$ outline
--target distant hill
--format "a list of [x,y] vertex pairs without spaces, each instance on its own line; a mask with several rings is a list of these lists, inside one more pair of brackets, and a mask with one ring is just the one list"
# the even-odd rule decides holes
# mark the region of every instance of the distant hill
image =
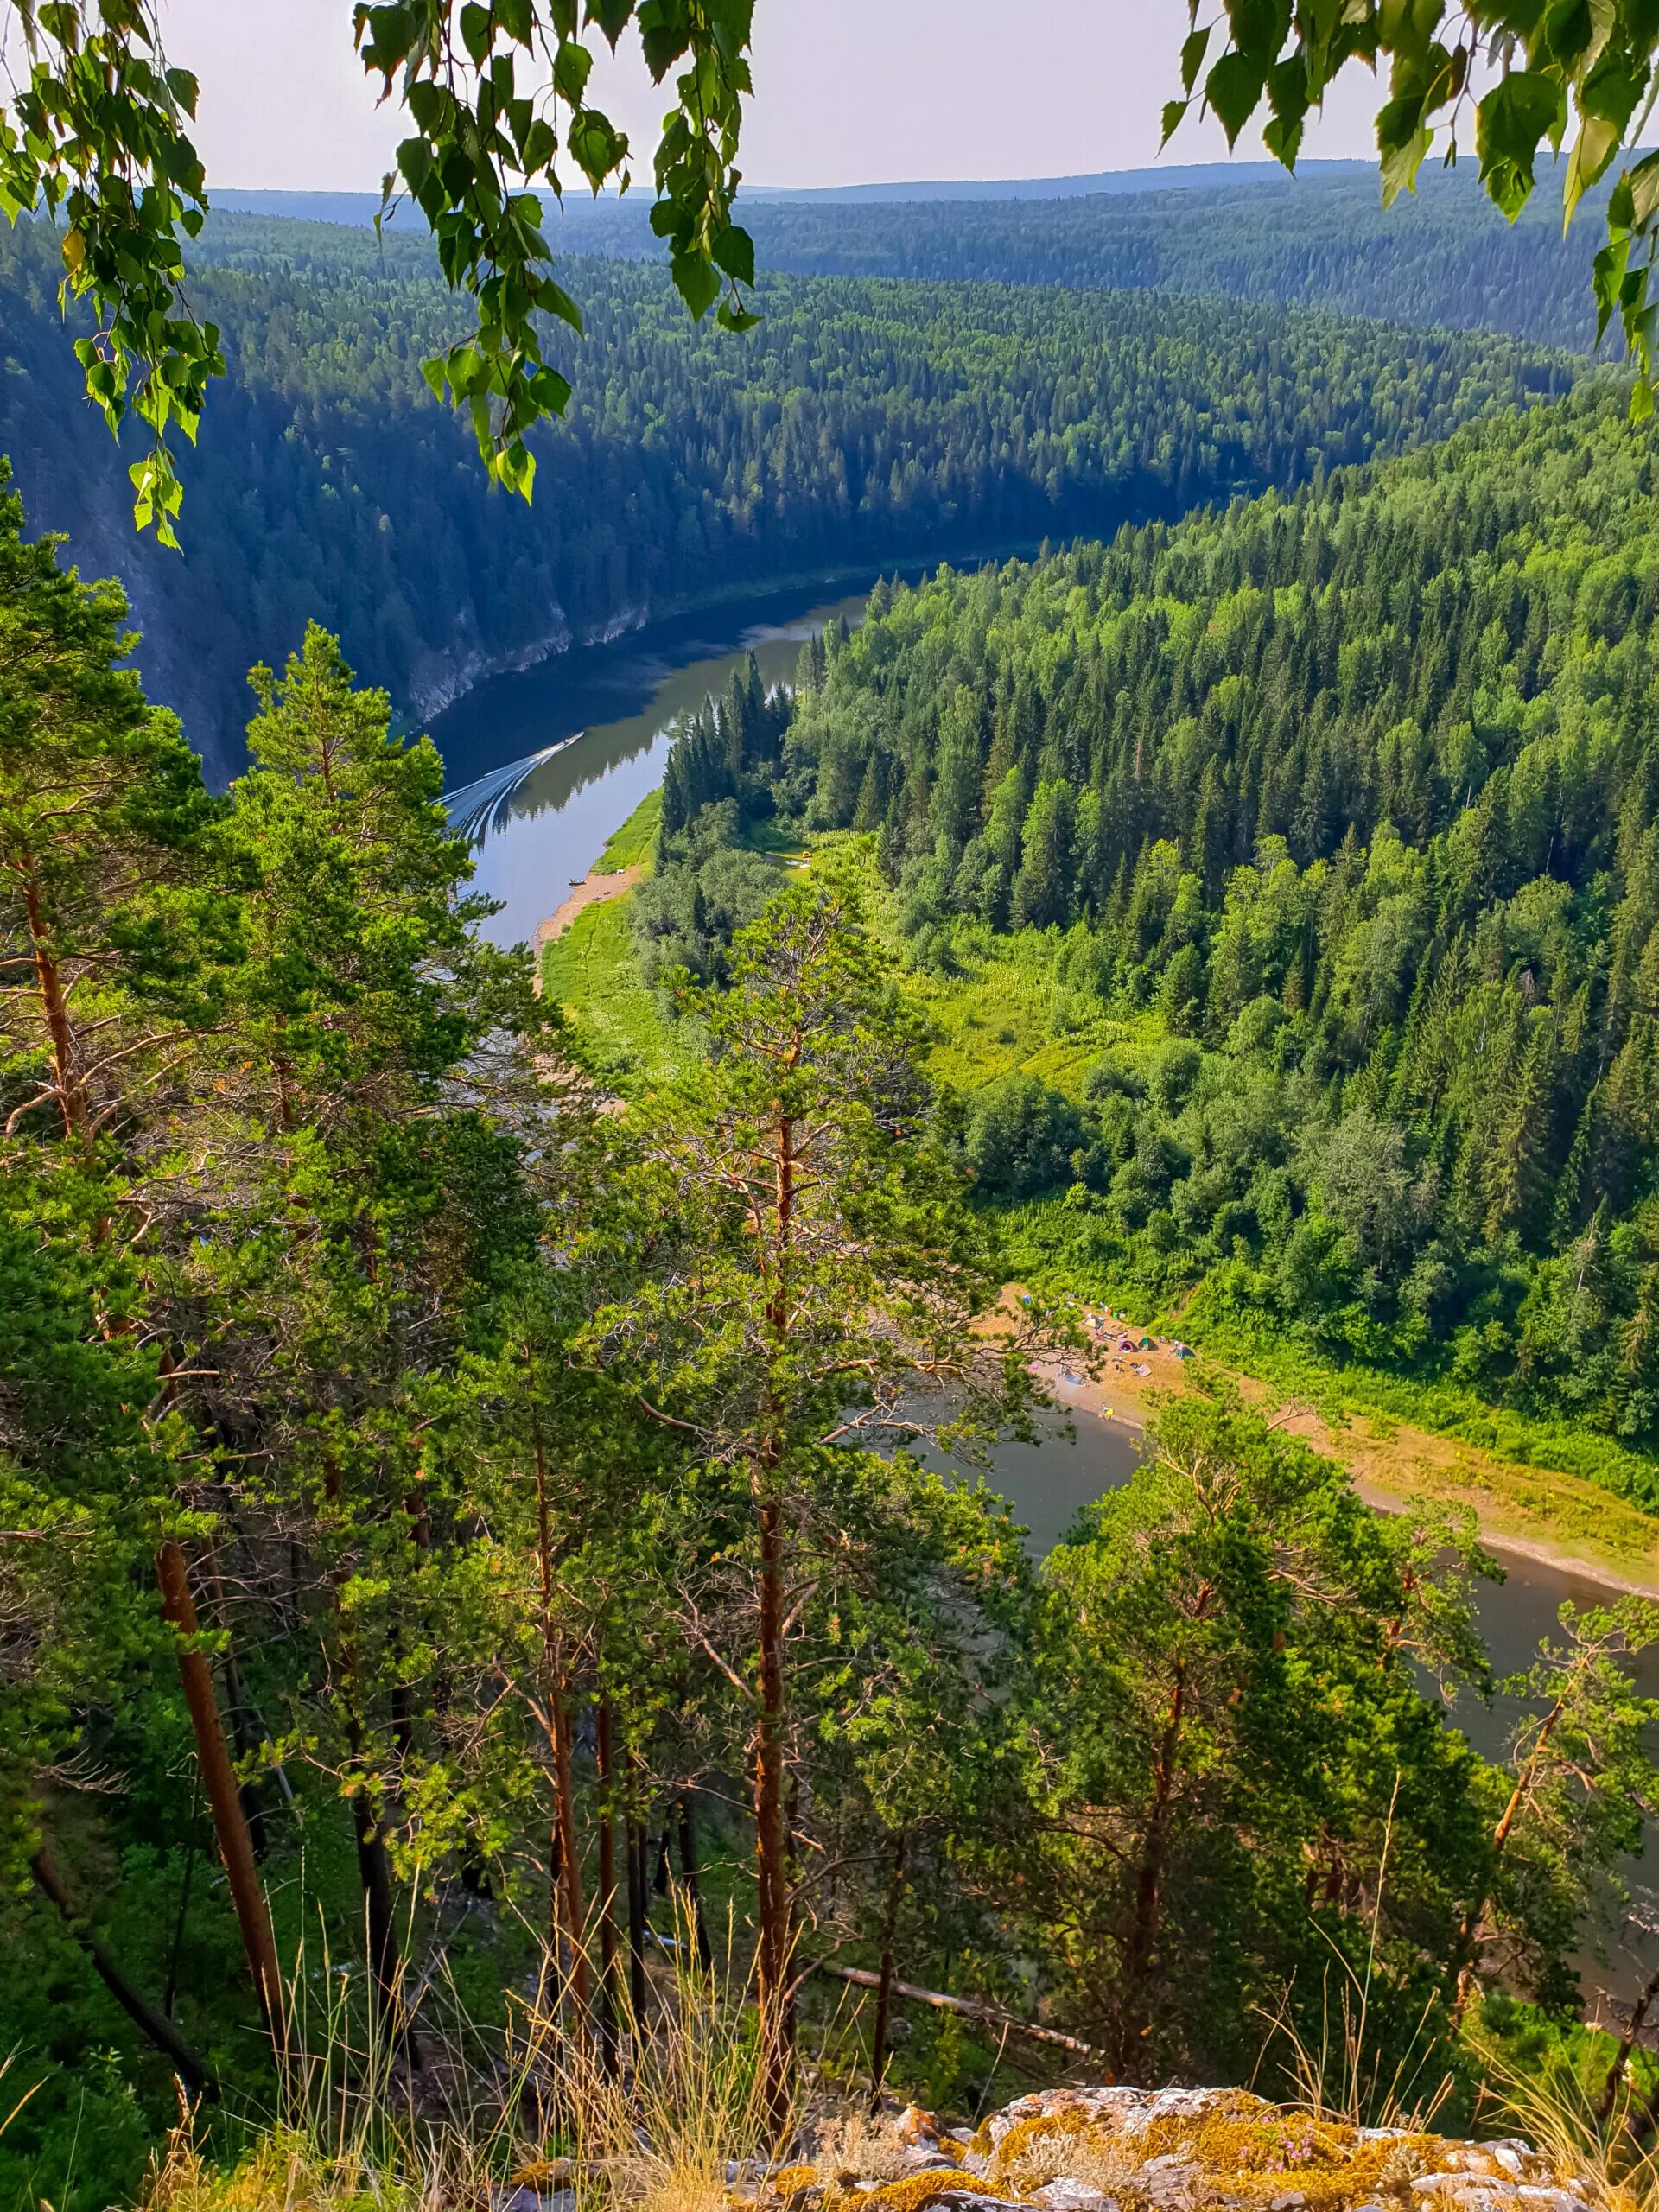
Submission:
[[[877,185],[815,192],[745,194],[760,276],[876,276],[1220,295],[1419,325],[1496,329],[1543,344],[1590,351],[1596,337],[1588,271],[1605,184],[1563,238],[1554,177],[1546,172],[1530,205],[1513,226],[1489,203],[1471,168],[1426,173],[1417,192],[1385,210],[1369,163],[1311,162],[1293,179],[1274,163],[1208,164],[1001,183]],[[650,199],[643,189],[623,197],[568,198],[550,225],[558,250],[569,254],[661,263],[664,248],[650,230]],[[224,193],[216,195],[214,223],[245,221],[234,209],[361,229],[380,204],[373,194]],[[395,219],[394,235],[413,243],[424,235],[419,217],[405,206]]]
[[[371,227],[383,203],[378,192],[214,189],[211,191],[211,202],[214,211],[258,215],[353,227]],[[424,229],[424,219],[406,200],[387,218],[404,231]]]
[[534,505],[490,493],[467,430],[431,399],[416,365],[464,327],[426,237],[221,213],[192,251],[191,300],[223,330],[230,372],[185,462],[184,558],[134,541],[125,471],[88,414],[56,303],[57,242],[38,224],[0,235],[0,448],[10,455],[33,527],[67,529],[74,556],[91,572],[118,571],[132,590],[151,694],[175,706],[219,775],[238,763],[251,663],[282,659],[313,615],[340,634],[348,659],[412,719],[431,714],[473,680],[705,594],[850,565],[977,556],[989,548],[1103,531],[1438,437],[1485,409],[1567,389],[1574,363],[1480,333],[1433,335],[1245,303],[1096,290],[766,276],[760,327],[741,339],[690,322],[661,268],[615,258],[568,261],[564,278],[585,312],[587,337],[553,334],[575,392],[567,422],[540,433]]
[[[1365,165],[1326,163],[1302,174],[1230,177],[1224,190],[1197,182],[1227,172],[1192,170],[1192,184],[1043,199],[849,202],[808,197],[758,201],[747,212],[760,269],[806,276],[852,275],[1217,294],[1423,325],[1500,329],[1538,342],[1590,350],[1596,336],[1589,268],[1600,227],[1605,185],[1563,237],[1555,178],[1546,172],[1529,205],[1513,226],[1489,202],[1471,167],[1426,174],[1417,193],[1383,208],[1375,173]],[[569,244],[588,252],[652,253],[641,207],[637,239],[618,211],[567,218]]]
[[[1168,165],[1065,176],[1003,180],[919,181],[810,188],[746,185],[741,197],[747,203],[862,205],[1045,200],[1176,190],[1220,191],[1286,180],[1281,165],[1270,160]],[[371,225],[381,204],[378,193],[215,188],[211,196],[215,209],[357,226]],[[1364,179],[1373,175],[1372,165],[1358,160],[1306,162],[1298,175],[1305,181]],[[570,205],[582,213],[631,214],[647,205],[648,194],[638,192],[626,200],[604,194],[597,202],[575,198]],[[407,228],[412,218],[406,204],[399,219]]]
[[[921,181],[812,188],[745,187],[745,199],[791,203],[896,204],[1039,200],[1183,190],[1234,191],[1240,186],[1286,181],[1283,166],[1268,159],[1197,164],[1172,164],[1035,179]],[[1308,162],[1297,173],[1303,181],[1355,180],[1375,175],[1374,164],[1360,160]]]

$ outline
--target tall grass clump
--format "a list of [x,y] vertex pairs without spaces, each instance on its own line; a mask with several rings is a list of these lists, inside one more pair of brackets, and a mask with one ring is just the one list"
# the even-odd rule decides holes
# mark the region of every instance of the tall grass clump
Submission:
[[188,2107],[151,2167],[144,2212],[440,2212],[440,2207],[485,2207],[517,2190],[571,2189],[584,2212],[724,2212],[730,2162],[766,2164],[772,2139],[764,2101],[751,1992],[728,1943],[726,1960],[706,1970],[698,1963],[694,1923],[686,1910],[677,1938],[664,1939],[639,2012],[621,1977],[589,1976],[600,1995],[584,2012],[574,2001],[569,1972],[544,1955],[531,1990],[493,2034],[465,2018],[454,1989],[426,1984],[397,1992],[397,2020],[377,2032],[365,2024],[345,1974],[297,1975],[289,1993],[289,2057],[281,2107],[227,2170],[203,2156]]
[[729,1937],[723,1967],[704,1970],[697,1961],[694,1926],[686,1915],[648,1995],[646,2018],[637,2017],[624,1989],[617,1990],[619,2063],[607,2067],[604,2039],[577,2031],[544,2011],[533,2018],[531,2041],[546,2059],[549,2081],[548,2113],[556,2139],[569,2145],[579,2205],[626,2206],[633,2212],[724,2212],[729,2164],[766,2163],[775,2139],[767,2114],[756,2031],[747,1980],[735,1974]]

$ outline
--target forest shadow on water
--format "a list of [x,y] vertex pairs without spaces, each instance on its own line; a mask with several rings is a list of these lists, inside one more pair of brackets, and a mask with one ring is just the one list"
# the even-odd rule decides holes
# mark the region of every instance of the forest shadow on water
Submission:
[[[723,689],[733,670],[752,651],[768,688],[792,678],[803,642],[839,618],[855,626],[863,617],[867,592],[827,601],[801,594],[798,610],[768,601],[733,608],[724,629],[706,617],[654,628],[577,656],[491,683],[433,726],[453,790],[486,769],[511,736],[509,760],[556,745],[496,811],[475,853],[474,887],[501,905],[486,926],[492,939],[505,945],[527,940],[594,864],[607,838],[658,783],[678,719]],[[474,745],[454,735],[451,720],[476,707]]]

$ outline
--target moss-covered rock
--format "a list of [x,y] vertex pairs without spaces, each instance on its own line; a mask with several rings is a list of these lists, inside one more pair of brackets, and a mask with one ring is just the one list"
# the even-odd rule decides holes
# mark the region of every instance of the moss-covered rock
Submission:
[[1364,2128],[1319,2113],[1274,2106],[1239,2089],[1149,2091],[1106,2087],[1052,2090],[1018,2100],[987,2120],[964,2147],[912,2110],[899,2122],[910,2157],[928,2158],[927,2167],[896,2180],[861,2183],[841,2176],[824,2202],[832,2212],[924,2212],[924,2207],[988,2212],[1009,2203],[1034,2205],[1043,2212],[1623,2212],[1519,2141],[1460,2142],[1402,2128]]

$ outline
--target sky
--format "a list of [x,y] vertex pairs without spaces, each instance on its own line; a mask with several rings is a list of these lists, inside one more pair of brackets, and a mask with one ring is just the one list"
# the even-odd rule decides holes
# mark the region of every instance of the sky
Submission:
[[[880,181],[1050,176],[1147,166],[1157,161],[1161,105],[1178,89],[1178,49],[1187,28],[1186,0],[758,0],[753,67],[756,95],[745,124],[742,170],[752,184],[803,187]],[[194,70],[202,84],[196,137],[213,187],[372,190],[390,164],[399,129],[390,109],[378,109],[352,48],[349,0],[162,0],[169,60]],[[1369,154],[1376,87],[1362,72],[1338,90],[1305,150],[1319,157]],[[648,150],[664,103],[636,59],[613,65],[607,59],[594,78],[612,118]],[[1224,159],[1226,144],[1214,122],[1189,117],[1165,158],[1177,163]],[[1259,143],[1240,142],[1239,154],[1260,157]]]

